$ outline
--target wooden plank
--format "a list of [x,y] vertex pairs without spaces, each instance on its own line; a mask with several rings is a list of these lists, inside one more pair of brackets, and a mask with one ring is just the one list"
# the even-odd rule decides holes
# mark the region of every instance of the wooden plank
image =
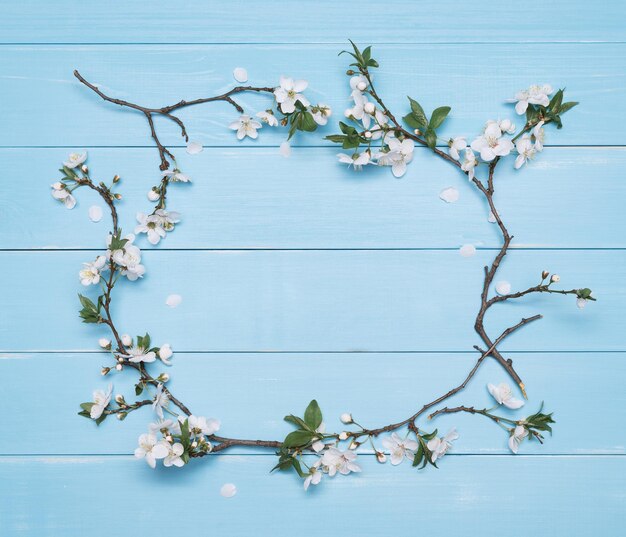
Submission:
[[[483,277],[483,266],[493,258],[494,251],[480,251],[472,258],[462,258],[457,251],[219,251],[144,251],[146,277],[138,283],[125,282],[115,304],[113,313],[121,330],[134,334],[150,331],[157,341],[168,340],[177,350],[228,351],[468,351],[479,341],[472,328]],[[501,305],[490,312],[485,324],[494,335],[525,317],[541,312],[546,318],[511,336],[504,348],[509,350],[554,351],[624,350],[622,313],[626,278],[626,252],[622,250],[560,250],[554,251],[513,251],[504,264],[497,280],[508,280],[516,290],[536,285],[544,268],[561,274],[563,288],[589,286],[600,300],[579,311],[572,296],[530,296],[513,305]],[[0,261],[4,274],[11,276],[0,280],[0,291],[4,305],[0,312],[0,338],[3,350],[91,350],[105,329],[97,325],[82,326],[77,316],[76,291],[86,292],[95,297],[96,289],[86,290],[77,281],[82,262],[95,258],[96,252],[1,252]],[[172,310],[164,304],[170,293],[181,294],[184,303]]]
[[319,0],[312,2],[285,0],[277,11],[262,3],[252,3],[239,0],[223,3],[213,1],[191,0],[185,2],[184,9],[172,10],[171,5],[162,0],[152,1],[148,11],[141,2],[123,2],[111,9],[105,4],[77,2],[73,0],[63,0],[48,4],[26,0],[22,2],[4,3],[0,7],[0,17],[5,23],[0,43],[178,43],[182,42],[223,43],[347,42],[347,38],[375,43],[386,42],[477,42],[624,41],[623,6],[618,0],[603,1],[601,9],[589,9],[589,4],[579,0],[556,0],[539,16],[535,9],[514,9],[509,5],[493,0],[486,0],[474,9],[457,0],[445,0],[435,3],[421,3],[417,6],[408,0],[396,0],[391,8],[382,10],[380,4],[367,0],[359,4],[359,9],[348,3]]
[[[281,419],[288,413],[301,414],[311,398],[316,398],[321,405],[328,432],[339,432],[345,428],[338,420],[342,412],[350,411],[358,422],[367,427],[377,427],[406,418],[420,407],[461,382],[474,363],[473,354],[217,354],[176,354],[172,368],[152,366],[152,371],[166,370],[171,376],[170,387],[195,413],[221,418],[223,435],[241,438],[283,439],[292,427]],[[76,415],[79,403],[90,400],[93,388],[105,389],[109,382],[129,401],[134,401],[134,372],[112,373],[106,378],[100,377],[100,367],[111,363],[105,354],[23,354],[5,355],[0,358],[0,371],[3,379],[13,379],[0,394],[0,404],[8,416],[29,416],[12,422],[12,434],[0,436],[0,455],[37,454],[132,454],[138,437],[155,417],[152,409],[146,408],[129,415],[122,424],[112,417],[99,426]],[[525,454],[626,454],[626,430],[613,424],[626,420],[626,395],[622,387],[626,378],[626,355],[619,353],[533,354],[514,355],[517,369],[527,385],[530,398],[523,410],[515,412],[502,408],[496,412],[518,419],[535,412],[545,400],[545,411],[555,412],[554,436],[547,436],[545,443],[525,442],[519,452]],[[506,433],[482,416],[458,415],[440,417],[430,423],[425,417],[417,423],[420,428],[444,432],[455,426],[461,434],[453,453],[462,454],[509,454]],[[484,386],[507,380],[506,375],[494,360],[486,362],[467,390],[447,403],[473,405],[479,408],[492,407],[494,403]],[[612,401],[600,413],[590,401],[603,401],[608,393],[612,394]],[[583,422],[603,434],[580,434]],[[246,453],[251,451],[238,448],[227,453]],[[37,442],[32,441],[32,431],[37,431]],[[253,450],[256,454],[269,452]]]
[[[498,247],[501,239],[495,226],[486,222],[487,209],[483,199],[459,172],[424,150],[418,150],[410,170],[402,180],[396,180],[387,169],[370,170],[360,175],[339,165],[331,148],[301,148],[286,160],[273,149],[212,149],[193,157],[179,150],[181,167],[194,178],[191,185],[175,185],[168,196],[170,207],[183,213],[182,224],[159,245],[161,248],[457,248],[468,241],[486,247]],[[496,203],[514,237],[513,246],[541,248],[625,247],[622,200],[626,197],[626,183],[621,179],[626,165],[626,150],[613,148],[551,148],[521,172],[502,162],[498,172]],[[92,204],[105,205],[95,194],[85,189],[78,192],[79,206],[68,212],[47,194],[57,166],[67,156],[65,149],[2,149],[0,155],[2,161],[30,162],[22,179],[0,182],[0,203],[4,222],[0,248],[100,248],[111,222],[107,215],[97,224],[89,222],[88,209]],[[95,178],[109,180],[116,172],[124,178],[119,188],[125,199],[119,206],[122,228],[131,232],[136,225],[135,212],[151,209],[145,194],[158,178],[154,164],[156,152],[148,148],[134,149],[90,149],[90,167]],[[439,197],[440,192],[451,185],[460,191],[460,201],[446,205]],[[214,170],[228,170],[228,176]],[[581,218],[581,214],[602,216]]]
[[[238,66],[247,66],[252,84],[276,85],[282,73],[310,80],[309,99],[330,104],[336,112],[330,125],[312,135],[297,137],[296,144],[320,145],[324,135],[333,132],[348,102],[349,88],[345,74],[347,58],[336,57],[341,45],[266,45],[252,46],[198,45],[166,46],[3,46],[0,64],[3,98],[0,104],[0,115],[11,128],[0,131],[0,146],[103,146],[152,145],[144,116],[106,103],[72,77],[74,68],[112,95],[150,106],[161,106],[186,99],[223,93],[235,84],[231,71]],[[440,136],[479,134],[487,118],[514,117],[513,107],[504,101],[532,83],[547,83],[568,87],[568,98],[583,104],[567,114],[563,131],[548,133],[548,143],[560,145],[624,145],[626,135],[621,126],[626,119],[621,100],[626,82],[621,75],[626,65],[626,44],[590,44],[524,45],[455,44],[451,45],[379,45],[373,50],[382,67],[376,78],[378,91],[399,117],[407,108],[407,90],[429,110],[446,103],[454,109]],[[183,110],[179,116],[186,121],[191,137],[207,145],[240,146],[228,125],[238,114],[229,106],[220,103],[195,110]],[[277,145],[287,137],[284,130],[264,128],[256,142],[245,141],[245,145]],[[157,126],[165,144],[182,144],[179,129],[172,121],[159,121]],[[244,96],[240,101],[251,113],[267,107],[269,96]]]
[[[581,537],[598,532],[605,535],[618,535],[624,524],[623,480],[626,475],[626,457],[445,457],[439,470],[432,469],[419,473],[405,464],[397,468],[377,464],[372,456],[363,458],[363,473],[325,480],[315,489],[305,493],[296,475],[268,473],[272,460],[268,457],[218,457],[181,470],[175,468],[154,472],[127,457],[0,458],[0,473],[4,486],[0,506],[0,526],[7,535],[77,537],[140,534],[148,524],[157,524],[162,534],[196,534],[199,527],[209,527],[212,533],[245,536],[258,532],[260,528],[271,528],[272,536],[289,536],[307,524],[330,523],[334,534],[410,534],[418,524],[420,532],[495,537],[516,522],[530,525],[542,534]],[[239,492],[229,500],[218,495],[223,483],[235,483]],[[111,508],[104,508],[102,498],[113,498]]]

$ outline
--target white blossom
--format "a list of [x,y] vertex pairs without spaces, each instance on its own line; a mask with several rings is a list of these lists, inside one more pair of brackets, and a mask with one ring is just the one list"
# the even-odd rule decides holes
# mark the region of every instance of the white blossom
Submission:
[[132,340],[131,336],[127,334],[125,334],[121,336],[121,340],[124,346],[129,347],[131,346],[133,341]]
[[342,413],[340,417],[341,422],[345,424],[349,424],[353,423],[353,418],[351,414],[352,413]]
[[100,418],[106,408],[110,403],[113,387],[110,383],[106,392],[102,390],[95,390],[92,395],[93,397],[93,404],[90,410],[90,417],[95,420]]
[[428,449],[432,452],[432,462],[434,462],[438,459],[444,456],[447,452],[452,446],[452,441],[456,440],[459,436],[456,429],[452,428],[446,435],[442,437],[436,437],[430,440],[427,444]]
[[168,360],[173,356],[173,352],[170,345],[166,343],[161,346],[158,352],[158,356],[164,364],[169,365],[171,365],[171,361]]
[[191,181],[190,177],[184,174],[179,170],[175,168],[174,170],[166,170],[162,172],[162,176],[172,182],[189,182]]
[[392,465],[398,465],[402,463],[405,458],[411,460],[413,460],[415,453],[419,446],[417,441],[406,439],[401,439],[399,435],[394,432],[390,437],[386,437],[382,441],[383,446],[390,451]]
[[[326,444],[320,439],[318,439],[314,442],[313,442],[311,446],[313,450],[317,453],[321,451],[326,448]],[[321,434],[319,435],[323,435],[325,432],[325,424],[322,422],[317,428],[315,432]]]
[[473,151],[469,146],[465,150],[464,159],[461,165],[461,169],[468,174],[468,179],[471,180],[474,178],[474,168],[479,164]]
[[414,144],[413,140],[407,138],[401,142],[396,138],[390,138],[388,141],[388,145],[390,150],[386,157],[390,160],[393,175],[398,178],[402,177],[406,172],[407,164],[413,160]]
[[460,152],[464,151],[467,146],[467,142],[466,137],[456,137],[449,140],[448,144],[449,148],[449,153],[451,157],[458,161],[461,159]]
[[156,393],[152,406],[159,418],[163,419],[164,415],[163,412],[163,408],[168,406],[169,401],[169,397],[165,390],[162,383],[158,383]]
[[521,138],[517,140],[515,145],[518,155],[516,158],[514,166],[517,169],[521,168],[526,162],[534,157],[536,153],[536,149],[531,140],[531,138],[528,134],[524,134]]
[[523,401],[515,398],[509,385],[505,383],[502,383],[497,386],[489,383],[487,387],[489,392],[499,404],[502,404],[508,408],[513,409],[518,409],[524,405]]
[[195,437],[198,436],[205,435],[209,436],[215,434],[219,429],[221,425],[220,420],[192,415],[188,417],[188,422],[190,434]]
[[[123,238],[127,241],[122,248],[113,250],[107,250],[107,258],[112,259],[115,263],[121,267],[121,274],[126,276],[130,281],[134,281],[143,276],[145,272],[145,268],[141,263],[141,250],[133,243],[136,235],[130,234]],[[108,235],[108,246],[110,247],[112,236]]]
[[357,90],[361,92],[365,90],[368,86],[368,82],[367,78],[363,75],[356,75],[350,78],[349,84],[352,90]]
[[515,109],[517,114],[521,115],[525,114],[529,104],[532,104],[544,106],[548,106],[549,102],[549,95],[553,93],[553,89],[550,85],[545,84],[543,85],[532,85],[526,90],[519,91],[511,102],[516,102]]
[[356,171],[360,171],[364,165],[371,163],[371,155],[367,150],[362,153],[356,153],[356,152],[352,155],[341,153],[337,155],[340,162],[348,164],[349,167],[353,166]]
[[517,455],[519,446],[523,440],[523,439],[527,437],[529,433],[525,427],[521,425],[517,425],[513,430],[509,439],[508,444],[511,451]]
[[327,124],[328,118],[332,115],[332,111],[330,107],[326,104],[319,103],[315,106],[311,107],[311,113],[314,120],[317,124],[322,126]]
[[273,127],[278,126],[278,120],[271,110],[267,110],[256,113],[256,117],[260,118],[262,122],[266,123],[268,126]]
[[101,255],[96,257],[95,261],[87,263],[83,263],[83,268],[79,272],[79,277],[82,285],[86,286],[98,284],[100,280],[101,276],[100,272],[106,264],[106,257]]
[[323,473],[320,468],[323,459],[319,458],[309,469],[309,473],[304,481],[304,490],[307,491],[310,485],[317,485],[320,483]]
[[136,226],[134,232],[137,233],[146,233],[149,242],[154,245],[158,244],[161,238],[166,237],[166,232],[162,226],[161,219],[156,215],[147,215],[140,211],[136,216],[139,225]]
[[151,468],[155,468],[157,459],[163,459],[169,455],[169,449],[165,442],[157,440],[156,436],[153,434],[142,434],[138,440],[139,447],[134,450],[135,457],[139,459],[144,458]]
[[65,167],[73,169],[82,164],[86,161],[87,157],[87,151],[82,153],[71,153],[68,158],[68,160],[63,163]]
[[76,204],[76,199],[74,198],[65,184],[60,182],[57,182],[50,186],[53,188],[51,193],[53,198],[63,203],[67,209],[73,209]]
[[153,202],[159,200],[160,196],[158,192],[157,192],[153,189],[152,189],[148,191],[147,196],[149,200]]
[[301,94],[308,86],[308,82],[304,80],[295,80],[288,77],[280,76],[280,86],[275,89],[274,94],[277,102],[280,106],[283,113],[288,114],[295,111],[295,103],[299,102],[305,107],[309,106],[309,101]]
[[262,124],[257,121],[253,119],[248,115],[242,114],[239,119],[235,121],[230,123],[229,128],[237,131],[237,139],[241,140],[247,136],[255,140],[258,136],[257,130],[262,128]]
[[503,119],[505,120],[500,120],[498,121],[498,125],[501,130],[503,133],[514,134],[516,129],[516,128],[515,124],[508,119]]
[[180,423],[171,419],[162,419],[158,421],[153,422],[148,425],[148,429],[150,433],[154,434],[161,431],[166,431],[167,433],[180,434]]
[[111,345],[111,340],[106,338],[100,338],[98,341],[100,347],[106,349],[110,347]]
[[181,467],[185,464],[181,457],[184,452],[184,446],[180,443],[177,442],[173,444],[168,446],[168,454],[164,459],[163,463],[165,467],[170,467],[172,466]]
[[130,349],[128,356],[130,362],[137,363],[143,362],[146,363],[150,363],[154,362],[156,358],[156,354],[154,351],[150,351],[141,346],[135,346]]
[[476,138],[471,144],[471,149],[480,153],[481,159],[487,162],[491,161],[497,157],[502,157],[508,155],[514,147],[510,139],[502,137],[502,132],[497,121],[489,120],[482,135]]
[[322,456],[321,463],[327,469],[329,476],[333,476],[338,472],[343,475],[347,475],[351,472],[361,472],[361,467],[354,462],[357,456],[355,452],[350,450],[343,451],[331,446]]

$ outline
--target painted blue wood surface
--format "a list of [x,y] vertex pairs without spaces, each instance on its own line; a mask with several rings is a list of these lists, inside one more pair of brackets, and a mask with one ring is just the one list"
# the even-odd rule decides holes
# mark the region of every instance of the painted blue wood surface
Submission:
[[[457,169],[419,149],[404,179],[396,180],[388,169],[370,169],[360,175],[337,164],[333,148],[298,148],[288,160],[280,156],[275,148],[233,149],[209,148],[195,157],[178,150],[180,166],[194,179],[191,184],[173,186],[168,193],[169,206],[183,213],[182,223],[156,248],[456,248],[468,242],[484,247],[498,247],[502,238],[496,226],[487,223],[487,203]],[[551,148],[521,171],[515,171],[509,161],[498,168],[497,201],[502,216],[514,234],[514,248],[625,248],[626,237],[623,231],[623,201],[626,197],[626,151],[622,148]],[[0,247],[13,249],[100,248],[111,218],[93,224],[86,219],[91,204],[104,205],[95,194],[82,188],[76,209],[67,211],[49,195],[49,186],[57,177],[55,165],[66,157],[67,149],[0,149],[0,159],[6,161],[12,177],[21,174],[21,162],[30,162],[24,180],[0,182],[0,209],[4,217],[4,232],[0,237]],[[92,176],[107,180],[119,173],[124,197],[118,208],[123,230],[134,230],[136,213],[151,208],[145,194],[158,179],[155,149],[89,149]],[[451,185],[459,190],[460,200],[454,204],[445,204],[439,197],[440,192]],[[34,212],[46,225],[31,226],[21,215]]]
[[[579,0],[557,0],[545,6],[522,7],[489,0],[471,8],[458,1],[370,3],[286,1],[279,4],[193,0],[180,7],[164,1],[111,3],[30,0],[0,4],[0,153],[5,173],[0,185],[0,350],[0,402],[9,432],[0,436],[0,536],[139,535],[149,526],[158,532],[292,535],[330,524],[330,534],[444,534],[500,536],[514,528],[537,535],[621,535],[626,521],[624,416],[626,276],[623,203],[626,40],[623,2],[610,0],[592,8]],[[434,423],[442,429],[457,424],[462,436],[440,470],[417,473],[408,467],[382,467],[365,453],[363,475],[331,481],[306,496],[297,477],[267,474],[275,460],[267,453],[242,449],[178,471],[152,471],[127,457],[151,416],[149,411],[97,427],[76,415],[77,405],[108,381],[98,374],[107,357],[94,344],[103,331],[79,324],[76,314],[77,270],[101,248],[106,223],[89,223],[86,210],[96,199],[81,192],[78,208],[68,213],[48,196],[59,163],[69,149],[89,148],[97,177],[123,176],[122,224],[131,229],[135,211],[147,209],[146,191],[158,178],[156,158],[143,117],[104,104],[71,77],[75,67],[119,97],[155,105],[223,91],[233,85],[232,68],[246,66],[252,83],[273,85],[282,73],[308,78],[311,98],[333,105],[332,126],[294,143],[301,147],[286,161],[276,151],[286,133],[264,129],[258,142],[239,144],[226,126],[235,113],[221,104],[182,113],[192,137],[208,146],[197,158],[186,155],[178,131],[164,122],[158,127],[195,183],[172,190],[171,201],[184,215],[178,230],[146,257],[146,280],[123,290],[114,313],[128,332],[146,331],[175,347],[172,387],[197,412],[222,418],[224,433],[275,438],[288,430],[281,418],[317,396],[333,429],[339,413],[350,410],[373,426],[399,418],[463,378],[475,359],[473,325],[482,268],[499,244],[495,227],[487,223],[485,205],[454,170],[420,150],[406,177],[398,182],[385,169],[355,176],[340,167],[322,135],[332,132],[348,100],[344,58],[335,56],[350,38],[373,44],[382,68],[375,82],[393,108],[403,110],[407,91],[429,108],[446,103],[454,108],[443,135],[476,134],[487,118],[514,116],[503,100],[532,82],[562,84],[581,106],[567,114],[563,131],[548,130],[548,150],[520,174],[499,166],[498,205],[516,238],[500,274],[517,288],[534,284],[542,268],[561,273],[564,287],[589,285],[601,300],[580,313],[570,297],[538,297],[492,310],[487,323],[492,332],[540,311],[545,318],[514,335],[504,347],[529,387],[528,413],[544,400],[557,419],[555,435],[543,446],[524,444],[521,457],[509,455],[502,431],[472,416],[446,416]],[[490,360],[457,403],[488,405],[485,383],[506,379],[498,364]],[[454,185],[462,192],[460,202],[448,206],[437,198],[442,188]],[[235,482],[240,492],[231,501],[218,496],[224,482]],[[481,248],[475,258],[461,259],[456,249],[466,242]],[[172,311],[163,302],[172,291],[183,294],[183,304]],[[130,393],[130,377],[112,377],[118,392]],[[264,99],[247,96],[241,102],[256,111]]]
[[[163,106],[180,100],[219,94],[235,86],[232,70],[239,65],[247,68],[251,84],[275,86],[281,74],[306,78],[311,86],[306,95],[314,102],[324,102],[332,106],[336,119],[342,117],[350,97],[345,57],[336,56],[344,45],[282,45],[26,46],[3,46],[0,62],[4,98],[0,103],[0,117],[13,128],[0,130],[0,146],[153,146],[144,116],[106,103],[78,82],[71,73],[76,70],[114,96],[150,106]],[[626,67],[626,43],[622,44],[510,44],[378,45],[374,52],[382,68],[375,76],[377,90],[392,110],[408,111],[407,93],[414,95],[429,110],[446,103],[453,109],[439,136],[478,135],[488,118],[517,117],[511,104],[504,103],[518,91],[535,83],[551,83],[556,87],[567,86],[567,98],[584,103],[564,116],[566,127],[557,133],[549,130],[548,145],[626,145],[626,134],[622,126],[626,118],[622,99],[626,86],[622,73]],[[226,102],[180,111],[179,117],[186,122],[190,136],[206,145],[233,146],[277,145],[286,138],[286,130],[263,128],[257,141],[238,142],[228,125],[239,114]],[[161,140],[168,145],[183,143],[178,127],[171,121],[155,119]],[[245,95],[238,101],[253,113],[267,108],[267,96]],[[294,145],[333,145],[321,140],[321,135],[295,137]],[[24,111],[13,103],[27,101],[30,117],[39,119],[36,130],[24,117]],[[322,135],[334,132],[330,125],[316,132]]]

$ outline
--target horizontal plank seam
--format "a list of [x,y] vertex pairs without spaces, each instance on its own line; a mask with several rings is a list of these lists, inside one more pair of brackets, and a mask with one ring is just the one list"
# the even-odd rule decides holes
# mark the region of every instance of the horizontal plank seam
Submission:
[[[412,251],[458,251],[460,247],[380,247],[376,248],[368,247],[359,247],[349,248],[331,247],[323,248],[319,247],[305,248],[269,248],[265,247],[239,248],[181,247],[175,248],[144,249],[144,253],[165,252],[290,252],[342,252],[361,251],[365,252]],[[102,251],[102,248],[41,247],[37,248],[0,248],[0,253],[33,253],[64,252],[87,252]],[[620,252],[626,250],[626,247],[536,247],[516,246],[512,244],[510,249],[518,251],[615,251]],[[476,246],[476,251],[498,251],[500,248]]]
[[[40,42],[26,41],[22,42],[16,41],[0,42],[0,46],[30,46],[34,47],[45,46],[170,46],[178,47],[183,46],[242,46],[263,45],[274,46],[278,45],[293,46],[325,46],[346,45],[347,41],[343,40],[331,40],[327,41],[237,41],[230,42],[226,41],[196,41],[182,42],[144,41],[138,42],[124,41],[83,42],[79,41],[59,42],[44,41]],[[559,40],[503,40],[483,41],[477,40],[457,41],[380,41],[368,39],[368,44],[379,46],[438,46],[461,45],[518,45],[538,44],[553,45],[605,45],[626,44],[625,40],[575,40],[571,39]]]
[[[273,354],[466,354],[475,355],[477,351],[469,350],[347,350],[196,350],[182,350],[176,349],[176,354],[258,354],[262,355]],[[89,354],[109,356],[109,352],[90,349],[83,350],[79,349],[62,350],[12,350],[0,349],[0,359],[6,359],[11,357],[2,357],[3,354],[13,354],[17,355],[28,354]],[[622,350],[513,350],[506,349],[506,354],[615,354],[626,353],[626,348]]]
[[[203,144],[204,149],[243,149],[247,150],[254,149],[278,149],[280,144],[273,145],[249,144],[236,144],[234,143],[229,145],[225,144],[221,145],[215,144]],[[554,145],[544,145],[545,148],[576,149],[584,148],[611,149],[622,149],[626,148],[626,144],[556,144]],[[0,150],[5,149],[75,149],[77,145],[0,145]],[[147,145],[85,145],[80,147],[86,149],[149,149],[153,150],[155,146],[146,144]],[[335,144],[329,142],[328,144],[300,145],[296,143],[292,143],[292,148],[299,150],[316,149],[323,149],[334,148],[340,152],[341,148]],[[168,144],[168,149],[186,149],[187,145],[174,145]],[[429,151],[428,148],[420,147],[416,147],[415,151]],[[449,147],[445,144],[438,144],[437,147],[442,148]]]
[[[525,454],[491,453],[454,453],[448,452],[445,457],[490,457],[538,458],[557,457],[570,458],[609,458],[624,457],[626,453],[529,453]],[[96,453],[82,454],[23,454],[0,454],[0,460],[4,459],[13,458],[19,459],[21,458],[30,459],[39,458],[43,459],[48,458],[94,458],[98,457],[131,459],[134,460],[133,454],[117,453],[106,453],[100,454]],[[257,453],[242,451],[236,453],[232,451],[230,454],[218,453],[212,456],[225,457],[276,457],[271,453]],[[372,457],[376,454],[372,452],[360,452],[358,456],[365,457]]]

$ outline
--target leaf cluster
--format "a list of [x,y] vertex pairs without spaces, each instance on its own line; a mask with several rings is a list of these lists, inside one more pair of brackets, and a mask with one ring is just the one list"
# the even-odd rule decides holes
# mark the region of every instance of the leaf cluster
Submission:
[[353,50],[353,52],[345,50],[340,52],[339,55],[344,54],[348,54],[354,58],[355,62],[349,64],[358,68],[362,72],[367,71],[370,67],[374,68],[378,68],[379,66],[378,62],[371,57],[371,46],[366,47],[363,51],[360,51],[353,41],[350,40]]
[[411,108],[411,112],[402,118],[411,128],[420,130],[429,148],[434,149],[437,141],[437,130],[444,122],[451,110],[450,106],[442,106],[435,109],[432,113],[429,120],[421,105],[415,100],[408,96]]
[[414,467],[418,467],[418,469],[423,469],[429,464],[437,468],[438,468],[432,457],[432,451],[428,448],[427,443],[437,436],[438,431],[436,428],[432,433],[424,434],[416,433],[419,446],[415,454],[412,465]]
[[78,295],[82,308],[79,312],[79,315],[82,319],[82,323],[99,323],[102,321],[102,317],[100,313],[102,309],[103,299],[102,295],[97,298],[97,305],[88,298],[79,293]]
[[547,107],[539,105],[529,104],[526,113],[526,117],[528,125],[533,125],[542,120],[555,123],[557,129],[561,129],[562,127],[561,115],[570,110],[580,103],[576,102],[563,102],[564,93],[564,89],[559,89],[551,99]]

